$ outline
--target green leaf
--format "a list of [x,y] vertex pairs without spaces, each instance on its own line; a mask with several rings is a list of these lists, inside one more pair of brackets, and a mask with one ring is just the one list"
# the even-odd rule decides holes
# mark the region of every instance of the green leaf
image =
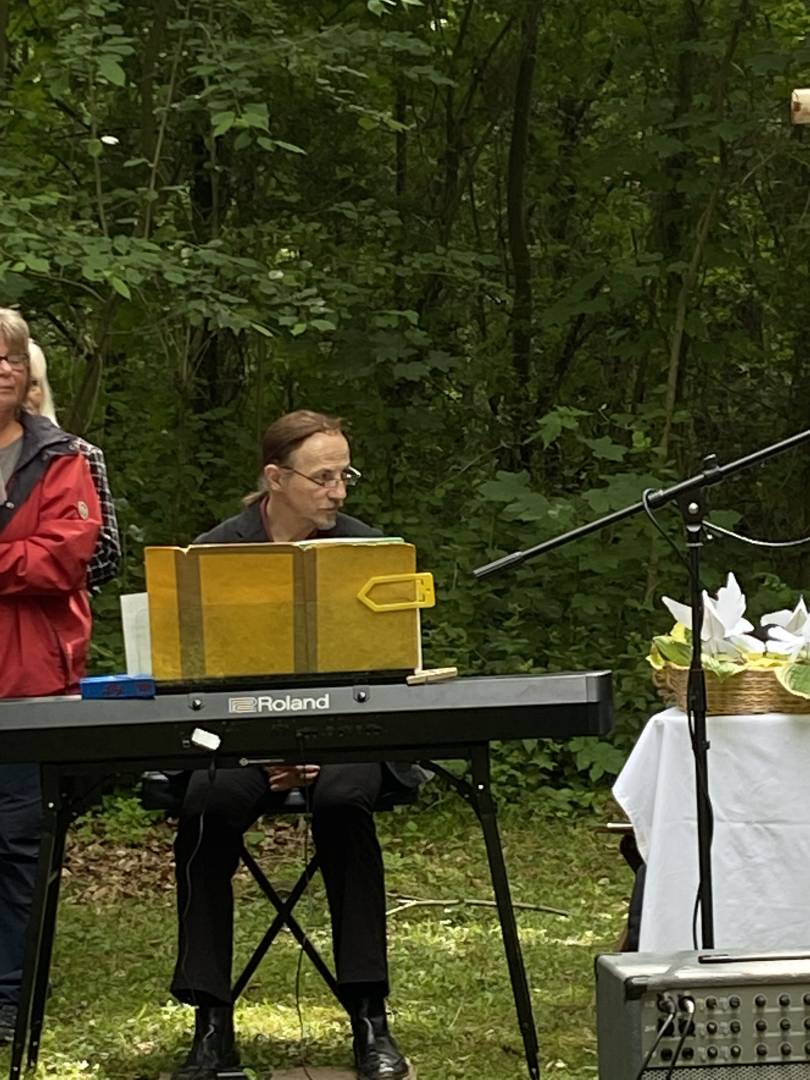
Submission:
[[607,436],[603,436],[595,439],[589,438],[582,438],[583,443],[591,449],[595,457],[605,460],[616,461],[622,461],[626,453],[626,448],[614,442]]
[[586,411],[573,407],[561,406],[546,414],[537,422],[538,432],[543,442],[544,447],[547,447],[559,437],[563,429],[576,430],[579,424],[579,417],[589,415]]
[[218,137],[226,133],[234,124],[236,120],[236,114],[232,111],[223,111],[213,115],[211,118],[213,136]]
[[420,78],[425,78],[435,85],[440,86],[457,86],[456,81],[450,78],[431,65],[420,65],[407,68],[404,73],[409,79],[416,80]]
[[269,121],[268,108],[266,103],[262,102],[256,102],[245,105],[242,120],[247,127],[260,128],[264,130],[268,129]]
[[259,323],[251,322],[250,324],[251,328],[255,330],[262,335],[266,337],[272,338],[273,336],[272,332],[265,326]]
[[291,332],[292,336],[296,337],[299,336],[305,332],[307,328],[307,323],[302,322],[298,322],[292,327]]
[[26,253],[23,257],[24,262],[29,269],[35,272],[42,273],[47,273],[49,269],[49,262],[45,259],[37,255]]
[[774,669],[777,679],[788,692],[802,698],[810,699],[810,662],[798,662]]
[[315,318],[310,321],[310,324],[317,329],[321,331],[331,331],[337,328],[336,323],[330,320],[321,318]]
[[127,299],[131,299],[131,294],[128,285],[120,278],[114,275],[112,275],[109,280],[112,287],[118,294]]
[[286,150],[289,152],[302,155],[306,155],[307,151],[303,148],[297,145],[281,140],[273,139],[275,140],[271,140],[276,147]]
[[479,493],[484,499],[508,504],[503,511],[504,516],[513,520],[547,522],[554,520],[559,523],[560,509],[545,496],[531,489],[528,485],[528,474],[524,471],[517,473],[498,471],[495,478],[485,481],[479,485]]
[[651,487],[657,490],[661,482],[649,473],[626,472],[613,474],[605,485],[582,492],[582,497],[595,514],[603,514],[616,510],[636,501],[644,489]]
[[99,60],[98,69],[99,74],[107,81],[117,86],[124,86],[126,83],[126,76],[124,71],[119,62],[112,56],[108,55],[103,55]]
[[688,644],[676,640],[668,635],[653,637],[653,643],[657,648],[664,660],[679,667],[688,668],[690,664],[692,649]]
[[702,659],[703,665],[705,670],[714,674],[720,679],[724,679],[737,674],[745,670],[744,665],[731,659],[717,656],[704,655]]
[[500,502],[508,503],[523,496],[530,491],[528,484],[528,473],[524,471],[514,473],[498,469],[495,479],[485,481],[479,487],[479,491],[485,498]]
[[263,148],[270,151],[278,149],[282,149],[292,153],[306,155],[307,151],[303,148],[297,145],[281,140],[271,138],[264,136],[260,136],[257,140],[258,144]]

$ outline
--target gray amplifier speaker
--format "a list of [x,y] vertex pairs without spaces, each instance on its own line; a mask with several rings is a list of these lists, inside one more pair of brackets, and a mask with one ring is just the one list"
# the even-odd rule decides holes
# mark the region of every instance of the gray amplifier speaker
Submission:
[[810,954],[781,952],[728,954],[717,951],[671,953],[630,953],[599,956],[596,965],[599,1079],[607,1080],[810,1080]]

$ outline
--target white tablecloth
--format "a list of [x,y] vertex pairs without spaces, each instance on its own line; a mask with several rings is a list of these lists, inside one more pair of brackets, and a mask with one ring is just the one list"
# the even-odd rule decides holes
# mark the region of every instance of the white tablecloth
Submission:
[[[709,791],[714,811],[714,839],[712,847],[712,872],[715,948],[810,948],[810,716],[770,715],[711,717],[707,718]],[[694,766],[685,713],[670,708],[649,720],[612,791],[633,824],[640,852],[647,865],[639,948],[643,950],[664,951],[692,948],[692,916],[698,882],[698,863]],[[698,917],[698,946],[703,945]]]

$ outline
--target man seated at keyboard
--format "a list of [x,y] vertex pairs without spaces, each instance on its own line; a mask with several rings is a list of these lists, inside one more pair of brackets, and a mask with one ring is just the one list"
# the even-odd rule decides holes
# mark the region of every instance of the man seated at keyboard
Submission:
[[[254,767],[193,772],[184,799],[175,846],[179,933],[178,956],[171,989],[180,1001],[197,1006],[194,1040],[186,1062],[174,1073],[174,1080],[216,1080],[217,1070],[238,1065],[231,1000],[233,917],[232,877],[238,866],[242,835],[260,815],[273,812],[292,788],[305,786],[312,811],[312,831],[326,888],[332,924],[334,959],[342,999],[350,1014],[356,1067],[360,1080],[395,1080],[406,1075],[409,1067],[389,1031],[385,1011],[388,983],[383,863],[372,812],[382,792],[417,786],[425,775],[414,765],[352,763],[264,768]],[[312,538],[380,536],[378,531],[341,511],[348,490],[361,476],[350,464],[350,447],[337,418],[302,410],[280,417],[264,434],[262,490],[245,500],[245,510],[197,538],[197,544],[292,542]]]

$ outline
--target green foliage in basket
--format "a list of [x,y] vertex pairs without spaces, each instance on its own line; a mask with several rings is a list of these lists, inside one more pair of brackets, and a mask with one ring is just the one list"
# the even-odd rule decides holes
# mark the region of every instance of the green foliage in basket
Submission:
[[810,700],[810,659],[801,659],[775,668],[774,672],[779,682],[789,693]]
[[[660,670],[667,666],[683,669],[687,669],[690,665],[692,652],[691,633],[681,624],[676,624],[671,633],[654,637],[651,649],[647,658],[653,669]],[[703,668],[721,678],[726,678],[750,668],[760,668],[773,666],[768,663],[763,663],[763,657],[755,654],[720,655],[702,652]]]

